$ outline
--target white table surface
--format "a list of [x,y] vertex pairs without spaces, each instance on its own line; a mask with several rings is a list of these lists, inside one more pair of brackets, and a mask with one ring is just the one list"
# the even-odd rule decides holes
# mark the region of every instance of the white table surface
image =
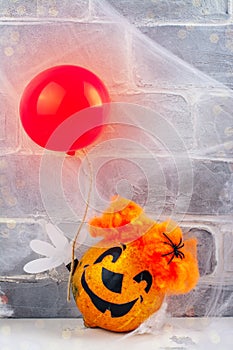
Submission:
[[134,350],[138,349],[145,350],[155,349],[163,350],[174,349],[178,350],[191,349],[203,349],[207,350],[212,349],[224,350],[233,349],[233,318],[206,319],[184,318],[174,319],[167,322],[163,328],[156,334],[122,334],[110,332],[99,329],[89,329],[84,327],[82,319],[0,319],[0,350],[40,350],[81,349],[85,350],[108,349],[130,349]]

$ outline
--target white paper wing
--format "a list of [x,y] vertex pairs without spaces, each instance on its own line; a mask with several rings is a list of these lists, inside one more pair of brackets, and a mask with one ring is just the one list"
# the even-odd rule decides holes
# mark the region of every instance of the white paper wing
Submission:
[[33,251],[41,255],[43,255],[47,257],[55,256],[56,254],[56,249],[50,244],[46,242],[39,240],[33,240],[30,242],[30,246]]
[[49,237],[54,246],[59,249],[63,249],[67,245],[68,241],[66,237],[64,235],[57,227],[49,223],[47,224],[46,225],[46,230]]
[[67,264],[70,262],[71,252],[71,248],[70,244],[68,240],[58,228],[51,224],[46,224],[46,231],[53,245],[47,242],[42,241],[37,239],[30,242],[30,246],[33,251],[38,254],[44,256],[43,258],[39,258],[27,263],[24,267],[24,271],[28,273],[40,273],[57,267],[64,263]]
[[61,265],[61,261],[58,259],[56,259],[53,257],[49,258],[41,258],[31,261],[24,266],[24,271],[32,274],[39,273],[52,269]]

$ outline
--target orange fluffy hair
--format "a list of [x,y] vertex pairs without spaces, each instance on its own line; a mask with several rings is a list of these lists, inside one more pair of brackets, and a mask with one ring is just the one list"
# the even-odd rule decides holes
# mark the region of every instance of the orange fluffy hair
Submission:
[[[167,221],[162,223],[158,223],[147,217],[142,208],[134,202],[118,196],[114,196],[108,209],[103,213],[101,217],[95,217],[89,221],[89,228],[90,232],[93,237],[103,237],[104,241],[111,241],[134,245],[134,247],[139,253],[145,265],[149,266],[156,279],[156,283],[161,292],[171,294],[187,293],[194,288],[198,281],[199,275],[197,259],[196,255],[197,245],[196,239],[183,240],[183,235],[181,230],[178,225],[171,221]],[[181,240],[185,245],[178,250],[183,254],[183,258],[175,256],[171,259],[173,253],[173,249],[169,244],[168,236],[175,246],[180,244]]]

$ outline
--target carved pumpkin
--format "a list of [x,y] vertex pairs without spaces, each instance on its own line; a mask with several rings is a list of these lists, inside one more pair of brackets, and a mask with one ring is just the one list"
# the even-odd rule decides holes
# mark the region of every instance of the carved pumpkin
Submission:
[[127,331],[135,328],[147,318],[152,313],[159,309],[163,300],[164,296],[159,290],[153,280],[152,274],[149,269],[145,269],[143,262],[139,256],[135,255],[134,244],[121,245],[115,242],[112,246],[106,244],[106,246],[98,245],[89,249],[80,262],[73,277],[73,291],[77,305],[84,317],[85,325],[91,327],[99,327],[120,332]]
[[118,198],[111,205],[101,218],[94,218],[90,223],[90,232],[95,236],[103,234],[104,239],[88,250],[78,264],[73,274],[72,289],[76,303],[84,318],[85,325],[89,327],[99,327],[113,331],[122,332],[133,330],[160,308],[166,293],[185,293],[194,287],[198,278],[198,268],[195,256],[196,242],[192,240],[186,241],[184,246],[181,229],[175,226],[171,231],[169,222],[158,224],[149,219],[135,203]]

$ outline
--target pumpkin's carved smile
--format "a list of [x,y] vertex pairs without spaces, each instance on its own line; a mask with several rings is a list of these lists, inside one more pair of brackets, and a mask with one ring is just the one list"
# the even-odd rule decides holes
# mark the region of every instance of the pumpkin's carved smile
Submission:
[[[93,304],[100,312],[104,313],[109,310],[112,318],[122,317],[128,313],[139,299],[141,303],[143,301],[143,297],[141,296],[129,302],[120,304],[109,302],[101,298],[94,293],[90,288],[86,280],[85,269],[90,265],[85,265],[84,270],[81,277],[81,283],[83,288],[87,294],[90,298]],[[113,272],[103,267],[102,268],[102,281],[104,286],[109,290],[114,293],[121,294],[122,288],[123,274]],[[94,263],[94,265],[102,262],[105,257],[109,255],[112,256],[112,263],[116,263],[116,261],[121,257],[122,251],[126,249],[126,245],[122,245],[122,247],[113,247],[109,249],[99,256]],[[145,292],[148,293],[152,285],[152,277],[149,271],[145,270],[135,276],[133,279],[135,282],[139,283],[144,280],[147,284],[145,288]]]
[[139,298],[136,299],[130,302],[121,304],[117,304],[108,302],[97,296],[89,287],[86,281],[85,274],[85,269],[84,271],[81,278],[81,280],[82,286],[94,305],[100,312],[105,313],[106,310],[109,310],[111,313],[111,317],[114,318],[121,317],[127,314],[132,308]]

